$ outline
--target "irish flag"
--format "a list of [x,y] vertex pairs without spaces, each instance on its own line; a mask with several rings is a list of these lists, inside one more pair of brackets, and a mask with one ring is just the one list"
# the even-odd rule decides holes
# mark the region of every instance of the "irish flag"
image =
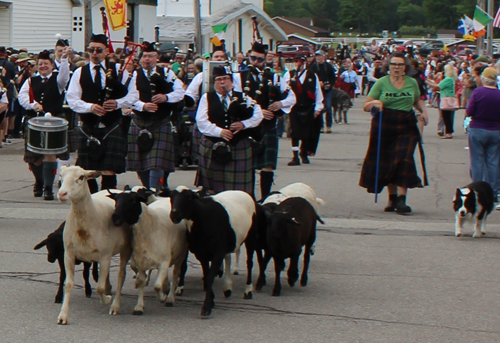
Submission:
[[474,16],[473,18],[474,28],[475,31],[478,32],[484,29],[486,25],[488,25],[493,19],[491,16],[478,6],[476,5]]
[[212,29],[215,35],[211,40],[212,43],[217,46],[221,46],[223,44],[222,41],[223,40],[225,39],[225,34],[227,30],[228,24],[218,24],[220,25],[216,25],[212,26]]

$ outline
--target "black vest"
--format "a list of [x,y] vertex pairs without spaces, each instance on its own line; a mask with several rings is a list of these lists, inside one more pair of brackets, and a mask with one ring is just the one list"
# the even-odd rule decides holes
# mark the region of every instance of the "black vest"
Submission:
[[[115,63],[107,62],[108,70],[111,70],[111,76],[106,77],[106,86],[101,90],[98,89],[93,81],[90,69],[90,64],[82,67],[80,82],[82,93],[81,99],[86,102],[102,105],[105,99],[107,93],[109,93],[109,99],[119,99],[127,95],[128,90],[119,80]],[[121,118],[122,114],[121,109],[114,110],[116,111],[107,112],[104,116],[100,117],[92,113],[83,113],[79,115],[84,125],[93,126],[101,122],[108,127],[118,122]],[[101,73],[105,73],[105,70],[101,70]]]
[[[209,120],[220,128],[229,129],[231,124],[237,121],[242,121],[235,118],[231,118],[230,114],[224,111],[223,105],[221,102],[219,97],[215,91],[207,93],[208,109],[208,116]],[[233,138],[228,144],[235,145],[241,140],[249,136],[248,130],[243,130],[236,134]],[[232,91],[232,99],[237,98],[234,102],[238,104],[243,104],[243,93]],[[218,137],[205,136],[210,140],[215,143],[221,141],[226,141],[222,138]]]
[[314,106],[316,101],[315,97],[316,87],[316,78],[315,73],[308,70],[305,71],[306,75],[304,83],[300,84],[299,75],[296,70],[291,70],[291,89],[295,92],[297,100],[294,108],[301,110],[308,109]]
[[[165,80],[166,77],[164,68],[160,67],[156,67],[156,73],[151,76],[150,79],[147,78],[142,69],[138,69],[137,72],[136,84],[139,92],[139,100],[145,103],[152,102],[152,96],[158,94],[167,94],[173,92],[173,83]],[[147,118],[155,120],[161,120],[171,114],[174,104],[166,102],[164,103],[158,104],[158,108],[157,112],[153,113],[145,111],[144,112],[134,111],[135,114],[139,117]]]
[[[259,75],[251,72],[252,69],[241,72],[241,80],[244,93],[249,96],[257,102],[263,109],[267,109],[270,104],[268,84],[270,79],[271,83],[273,83],[273,73],[268,70],[261,76],[260,74],[261,80],[258,79]],[[261,90],[261,94],[257,94],[257,90]]]
[[[31,77],[31,80],[26,82],[31,82],[31,87],[35,101],[39,103],[43,106],[43,112],[49,112],[55,116],[63,116],[63,111],[62,107],[64,100],[64,93],[60,94],[57,82],[58,71],[53,71],[51,77],[44,83],[42,83],[42,76],[37,76]],[[29,110],[26,114],[31,117],[35,117],[37,115],[35,111]]]

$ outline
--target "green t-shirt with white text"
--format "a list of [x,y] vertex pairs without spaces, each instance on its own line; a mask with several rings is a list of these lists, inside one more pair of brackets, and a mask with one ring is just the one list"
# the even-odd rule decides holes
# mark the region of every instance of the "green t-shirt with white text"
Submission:
[[405,85],[400,89],[395,87],[390,80],[390,76],[384,76],[375,83],[369,93],[368,96],[374,99],[379,100],[383,103],[384,107],[396,110],[409,111],[412,109],[414,103],[418,101],[420,97],[420,93],[417,81],[408,76],[405,76]]

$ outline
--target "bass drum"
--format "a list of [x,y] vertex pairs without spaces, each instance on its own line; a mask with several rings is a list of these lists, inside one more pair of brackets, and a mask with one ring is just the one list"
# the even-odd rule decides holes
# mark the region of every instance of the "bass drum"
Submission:
[[36,117],[29,119],[28,124],[27,150],[34,153],[48,155],[54,155],[61,154],[67,151],[67,141],[68,121],[62,118],[54,117]]

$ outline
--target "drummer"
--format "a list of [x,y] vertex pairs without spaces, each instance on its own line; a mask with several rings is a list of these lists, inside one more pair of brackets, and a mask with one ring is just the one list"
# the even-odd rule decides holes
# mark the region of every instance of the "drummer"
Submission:
[[[63,117],[63,113],[64,91],[69,81],[69,67],[68,56],[72,49],[70,46],[64,48],[61,57],[61,62],[59,70],[54,70],[55,66],[48,51],[42,51],[38,56],[37,62],[38,70],[38,74],[27,79],[21,87],[18,98],[21,105],[27,110],[26,114],[25,123],[30,118],[50,113],[54,116]],[[33,153],[25,149],[24,161],[28,164],[35,178],[35,183],[33,191],[35,197],[44,197],[44,200],[54,200],[53,185],[58,165],[56,159],[56,155],[42,155]]]

